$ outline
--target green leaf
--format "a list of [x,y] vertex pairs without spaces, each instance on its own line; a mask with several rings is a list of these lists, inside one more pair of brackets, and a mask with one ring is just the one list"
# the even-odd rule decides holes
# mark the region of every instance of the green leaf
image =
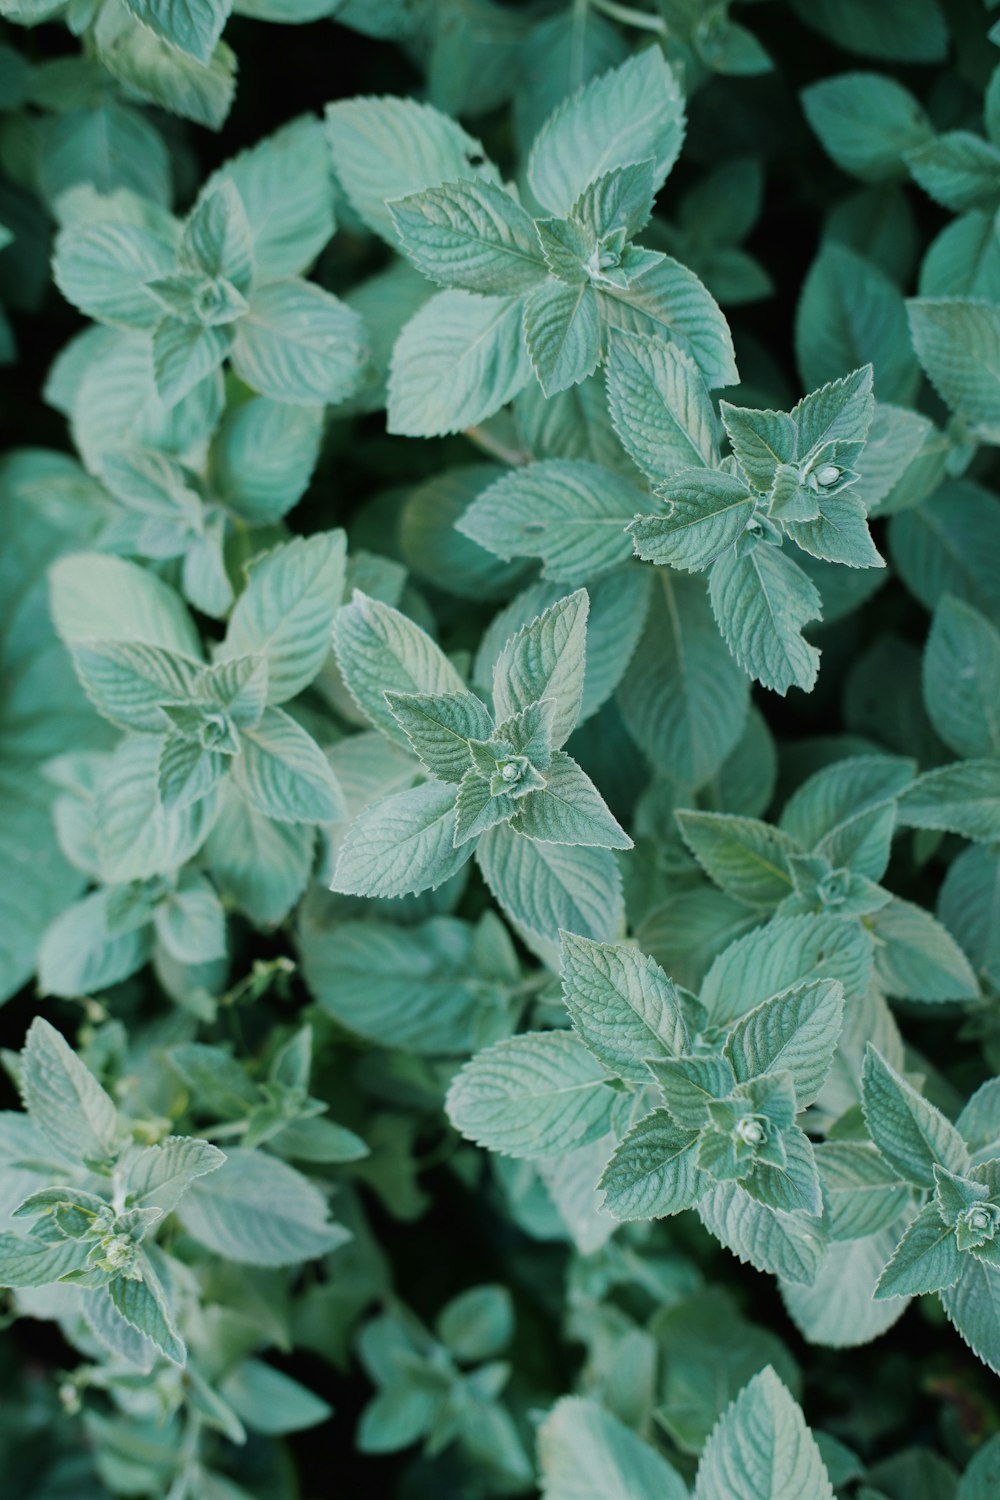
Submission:
[[218,816],[205,845],[205,859],[217,888],[255,923],[268,928],[281,921],[302,894],[311,871],[316,829],[308,824],[277,823],[255,811],[228,781],[221,789]]
[[358,314],[330,293],[310,282],[291,280],[263,285],[252,294],[248,311],[239,321],[231,356],[234,370],[252,389],[277,401],[308,406],[342,402],[358,390],[367,356],[361,319]]
[[721,309],[700,280],[692,271],[669,256],[664,256],[658,264],[632,282],[626,290],[606,288],[602,300],[602,311],[609,334],[609,344],[613,344],[618,334],[639,334],[675,344],[695,362],[706,385],[711,388],[735,384],[739,380],[730,330]]
[[753,1378],[719,1420],[703,1452],[694,1491],[694,1500],[805,1500],[833,1500],[833,1490],[819,1450],[799,1408],[770,1365]]
[[805,1214],[818,1219],[823,1209],[819,1178],[812,1145],[805,1133],[794,1126],[782,1133],[781,1139],[785,1154],[784,1163],[759,1162],[742,1185],[751,1196],[770,1209],[787,1214]]
[[[902,1297],[873,1301],[873,1292],[876,1282],[895,1241],[895,1231],[884,1229],[865,1238],[836,1242],[829,1246],[816,1278],[810,1286],[788,1283],[782,1285],[781,1293],[790,1316],[802,1335],[811,1342],[834,1348],[850,1348],[870,1343],[891,1328],[907,1310],[910,1299]],[[821,1433],[816,1435],[833,1480],[839,1477]]]
[[635,334],[619,334],[611,339],[606,364],[608,403],[615,429],[629,455],[654,484],[664,485],[678,470],[699,466],[712,467],[717,455],[716,422],[708,392],[696,363],[676,345]]
[[698,1212],[706,1228],[713,1234],[743,1262],[798,1285],[811,1285],[815,1280],[826,1250],[825,1235],[818,1221],[801,1216],[779,1215],[755,1200],[737,1183],[718,1184],[699,1200]]
[[995,208],[1000,197],[1000,148],[972,132],[961,129],[946,132],[906,152],[906,163],[914,180],[937,202],[956,213],[977,207]]
[[796,355],[803,382],[807,388],[818,386],[870,362],[875,368],[875,391],[880,400],[906,405],[912,403],[919,380],[919,371],[909,337],[904,302],[898,287],[873,265],[847,247],[831,241],[824,245],[809,271],[800,296],[796,316]]
[[1000,896],[1000,858],[986,846],[976,844],[962,852],[949,868],[940,893],[938,908],[940,919],[964,951],[977,975],[995,986],[1000,975],[1000,932],[994,916]]
[[958,762],[929,771],[918,777],[899,799],[899,816],[902,823],[911,826],[946,830],[974,840],[991,843],[1000,837],[1000,759],[991,757]]
[[440,184],[464,180],[478,180],[484,177],[482,146],[456,123],[432,107],[406,98],[358,98],[342,100],[326,108],[326,129],[336,175],[353,208],[366,226],[394,245],[397,239],[389,202]]
[[650,1079],[646,1059],[672,1057],[686,1050],[687,1035],[678,995],[673,985],[654,960],[633,947],[602,945],[567,931],[560,935],[563,992],[572,1023],[583,1041],[611,1073],[641,1084]]
[[941,1293],[941,1300],[949,1320],[974,1353],[996,1374],[1000,1369],[1000,1273],[968,1256],[962,1274],[955,1284]]
[[451,1124],[471,1141],[503,1155],[531,1158],[562,1154],[606,1134],[613,1093],[608,1089],[606,1072],[580,1040],[568,1031],[526,1033],[497,1043],[476,1055],[455,1077],[448,1092],[446,1107]]
[[33,1121],[62,1156],[73,1162],[105,1162],[115,1156],[118,1131],[118,1115],[113,1101],[56,1029],[37,1015],[29,1028],[21,1062],[20,1085],[26,1106]]
[[666,484],[662,514],[637,517],[629,527],[637,555],[647,561],[689,571],[702,571],[733,546],[746,529],[754,513],[755,501],[742,480],[721,470],[683,470]]
[[820,979],[788,991],[764,1002],[738,1021],[726,1039],[725,1052],[739,1082],[746,1082],[763,1074],[788,1071],[794,1084],[797,1108],[804,1109],[816,1099],[828,1074],[843,1024],[844,1006],[843,987],[835,980]]
[[225,1154],[204,1140],[169,1135],[162,1142],[145,1148],[129,1163],[126,1184],[129,1207],[155,1207],[166,1213],[172,1212],[195,1179],[219,1169],[225,1160]]
[[238,1148],[228,1151],[225,1163],[207,1179],[194,1182],[177,1212],[188,1233],[214,1253],[240,1264],[273,1267],[291,1265],[332,1251],[347,1242],[347,1231],[328,1219],[326,1199],[306,1178],[282,1161],[262,1153]]
[[557,750],[546,772],[544,788],[529,792],[519,800],[511,825],[512,830],[534,840],[565,845],[581,845],[614,849],[631,849],[633,842],[611,813],[595,785],[571,757]]
[[152,646],[110,640],[82,642],[71,647],[73,662],[85,691],[99,713],[121,728],[162,734],[170,725],[159,705],[189,702],[195,698],[202,665],[199,661]]
[[162,317],[162,307],[146,287],[146,282],[169,273],[174,267],[175,249],[168,239],[151,229],[132,224],[88,223],[67,226],[57,237],[53,262],[53,278],[65,298],[88,316],[115,326],[152,330]]
[[533,286],[548,274],[532,219],[511,195],[485,181],[456,181],[386,203],[404,252],[420,272],[442,286],[489,294],[516,294]]
[[70,998],[93,994],[114,985],[143,967],[150,955],[152,934],[148,925],[140,925],[131,930],[119,933],[112,930],[108,918],[108,892],[96,891],[67,907],[45,930],[37,954],[38,983],[43,993]]
[[156,906],[153,916],[158,942],[179,964],[202,964],[225,958],[227,953],[225,911],[211,884],[197,872],[188,870],[181,874],[176,888],[168,892]]
[[619,936],[624,917],[620,875],[614,857],[607,849],[548,844],[529,839],[502,825],[487,832],[478,843],[477,857],[484,879],[503,910],[522,928],[555,944],[562,930],[576,932],[600,942],[613,941]]
[[700,997],[713,1025],[726,1027],[772,995],[814,979],[837,979],[849,1000],[864,993],[870,981],[872,962],[872,940],[861,924],[845,923],[826,914],[773,918],[766,926],[737,939],[716,958],[705,979]]
[[970,758],[1000,756],[1000,632],[974,608],[947,595],[936,609],[923,660],[923,691],[928,713],[938,733],[957,755]]
[[699,863],[713,881],[729,894],[750,905],[768,907],[776,904],[789,894],[791,887],[787,858],[798,851],[795,841],[781,830],[756,820],[724,814],[679,810],[675,815],[683,838]]
[[256,727],[242,730],[239,753],[233,760],[233,780],[253,808],[267,817],[286,822],[327,823],[344,821],[348,815],[346,802],[326,756],[307,732],[283,710],[269,707]]
[[139,21],[150,28],[161,39],[204,64],[209,62],[227,19],[228,7],[223,0],[125,0],[128,7]]
[[750,684],[733,661],[714,623],[704,581],[661,568],[654,577],[650,610],[645,629],[617,692],[617,702],[629,732],[654,766],[665,767],[682,785],[698,788],[716,774],[737,743],[746,723]]
[[342,531],[336,530],[297,538],[265,553],[247,565],[248,584],[237,601],[227,628],[223,659],[262,653],[267,659],[267,702],[278,705],[302,691],[317,674],[329,654],[332,623],[343,593],[347,539]]
[[907,305],[912,341],[921,365],[942,399],[987,441],[996,441],[1000,436],[1000,307],[979,299],[953,297],[912,299]]
[[429,888],[435,889],[457,872],[471,855],[473,847],[470,843],[455,849],[453,841],[456,788],[437,782],[428,782],[406,791],[395,793],[366,809],[350,826],[340,848],[332,888],[344,894],[387,897],[417,894]]
[[697,1165],[698,1133],[680,1128],[665,1109],[657,1109],[647,1115],[632,1128],[616,1148],[605,1169],[599,1184],[604,1193],[604,1208],[617,1218],[625,1220],[667,1217],[691,1207],[709,1182]]
[[867,1143],[850,1141],[820,1143],[815,1150],[829,1222],[830,1235],[836,1241],[852,1241],[876,1234],[896,1221],[910,1199],[910,1191],[880,1153]]
[[906,1231],[883,1270],[874,1294],[878,1298],[917,1295],[939,1291],[954,1284],[962,1273],[963,1259],[957,1246],[954,1228],[943,1220],[936,1203],[932,1201],[923,1207]]
[[660,49],[653,46],[584,86],[550,116],[535,139],[528,166],[528,182],[537,200],[552,213],[565,216],[586,187],[609,170],[653,158],[655,187],[662,185],[680,150],[684,135],[683,99],[677,82]]
[[510,938],[494,912],[486,913],[475,927],[451,917],[437,917],[408,928],[370,920],[323,926],[308,909],[300,928],[301,957],[307,983],[322,1009],[351,1031],[374,1042],[425,1056],[464,1056],[507,1026],[507,1000],[520,975]]
[[403,730],[410,745],[430,772],[444,781],[458,783],[472,768],[469,740],[489,740],[494,734],[493,721],[484,704],[472,693],[424,694],[390,692],[385,693],[386,703],[394,719]]
[[531,292],[524,306],[524,339],[533,370],[546,397],[550,397],[584,380],[593,373],[601,359],[602,345],[599,295],[594,287],[585,282],[569,287],[551,278]]
[[388,386],[388,426],[391,433],[410,436],[433,436],[456,432],[485,421],[514,397],[530,378],[531,368],[521,329],[522,304],[519,298],[478,296],[463,290],[447,290],[432,297],[405,325],[393,349]]
[[28,1288],[46,1286],[69,1273],[83,1268],[90,1246],[71,1238],[48,1241],[32,1235],[21,1236],[11,1232],[2,1232],[0,1236],[0,1286],[11,1288]]
[[301,497],[309,483],[322,439],[323,417],[322,408],[293,407],[258,396],[225,412],[212,444],[210,459],[213,486],[222,500],[251,524],[265,524],[281,518]]
[[632,547],[624,529],[645,497],[629,481],[594,463],[555,459],[515,468],[480,493],[458,521],[458,531],[501,557],[540,557],[545,578],[571,583],[603,573],[631,557]]
[[808,521],[787,520],[783,523],[785,532],[796,545],[813,557],[852,568],[876,568],[885,566],[885,562],[875,546],[867,527],[867,513],[864,501],[852,491],[822,498],[820,516]]
[[968,1168],[968,1153],[957,1130],[936,1107],[926,1100],[884,1060],[870,1043],[865,1054],[862,1076],[862,1105],[866,1124],[875,1144],[886,1159],[906,1181],[925,1188],[933,1188],[935,1184],[933,1169],[936,1163],[960,1174]]
[[350,604],[339,610],[334,619],[333,640],[337,663],[353,698],[366,717],[396,743],[409,748],[408,738],[388,706],[385,693],[437,695],[466,693],[463,680],[433,640],[404,614],[356,589]]
[[497,719],[502,721],[534,703],[546,698],[553,703],[552,744],[557,749],[565,742],[578,721],[583,692],[589,600],[586,590],[580,589],[555,603],[509,638],[500,653],[493,670],[493,696]]
[[933,610],[945,594],[951,594],[980,611],[995,623],[1000,623],[1000,576],[992,565],[993,550],[1000,545],[1000,510],[992,493],[966,480],[943,483],[934,494],[916,508],[893,517],[890,523],[890,545],[893,562],[910,592],[929,610]]
[[218,805],[218,782],[214,790],[187,806],[177,805],[166,811],[160,799],[158,776],[163,740],[152,735],[130,735],[122,739],[109,762],[97,791],[97,864],[102,881],[113,884],[145,879],[171,871],[185,863],[198,850],[212,828]]
[[510,1294],[505,1287],[498,1285],[473,1287],[451,1299],[442,1310],[436,1321],[435,1328],[438,1336],[454,1357],[464,1363],[477,1362],[495,1357],[506,1348],[514,1333],[514,1310]]
[[152,349],[156,393],[166,409],[172,408],[189,396],[202,382],[216,371],[230,352],[233,341],[232,325],[200,327],[176,317],[169,316],[159,324],[153,336]]
[[841,169],[866,182],[877,182],[906,176],[905,154],[930,141],[933,128],[918,100],[895,79],[879,73],[855,72],[824,79],[804,89],[801,96],[806,117],[830,157]]
[[960,999],[975,999],[980,991],[967,958],[942,925],[921,907],[894,897],[890,903],[872,914],[868,921],[875,940],[875,970],[877,982],[886,993],[902,999],[911,999],[930,1003]]
[[251,1431],[277,1436],[306,1430],[326,1421],[333,1412],[327,1403],[290,1376],[259,1359],[245,1359],[224,1378],[219,1387],[220,1394]]
[[[870,866],[860,858],[866,847],[865,829],[870,828],[874,815],[883,812],[911,782],[916,766],[914,761],[885,755],[849,756],[819,770],[805,780],[788,799],[781,813],[780,827],[805,850],[826,850],[836,843],[838,848],[838,862],[847,862],[872,878],[878,879],[885,866]],[[852,847],[848,861],[845,845],[852,834]]]
[[148,1339],[174,1364],[183,1365],[186,1361],[186,1349],[183,1341],[176,1329],[165,1291],[146,1256],[140,1259],[142,1280],[120,1275],[109,1283],[107,1292],[117,1311],[131,1327]]
[[223,278],[245,297],[256,277],[252,233],[240,194],[231,180],[222,179],[203,191],[185,223],[179,254],[180,265],[195,271],[201,271],[214,281]]
[[656,1451],[595,1400],[567,1395],[558,1401],[539,1429],[538,1440],[543,1500],[687,1500],[687,1489],[676,1470]]
[[718,557],[710,575],[710,597],[716,621],[734,657],[746,673],[783,697],[792,685],[811,692],[818,673],[820,652],[800,635],[804,626],[821,618],[821,600],[817,590],[803,570],[780,550],[763,542],[738,556],[735,550]]
[[222,126],[232,105],[235,90],[236,56],[224,42],[219,42],[206,64],[168,44],[132,16],[131,11],[123,7],[104,6],[97,14],[93,26],[93,36],[103,67],[135,97],[217,131]]
[[[227,162],[209,177],[202,190],[202,197],[222,181],[232,182],[237,189],[251,229],[257,284],[283,280],[303,274],[328,242],[334,230],[333,195],[329,150],[321,122],[309,116],[296,119]],[[298,419],[289,413],[290,422]]]
[[937,0],[881,0],[873,7],[868,0],[794,0],[794,8],[799,19],[839,47],[866,57],[901,62],[938,62],[944,59],[948,48],[949,31],[945,16]]
[[201,657],[200,639],[193,623],[178,595],[152,572],[120,558],[93,553],[79,553],[56,562],[49,572],[51,609],[56,629],[68,646],[85,641],[120,641],[157,647],[191,657]]

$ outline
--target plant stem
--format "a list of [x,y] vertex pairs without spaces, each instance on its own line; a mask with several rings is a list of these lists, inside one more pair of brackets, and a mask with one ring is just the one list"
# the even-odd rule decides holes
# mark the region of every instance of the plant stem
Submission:
[[521,466],[529,462],[531,455],[521,450],[511,448],[479,426],[471,426],[464,430],[464,435],[485,452],[512,466]]
[[629,6],[617,3],[617,0],[588,0],[594,9],[598,10],[611,19],[619,21],[621,24],[665,36],[668,28],[665,21],[660,17],[636,10]]

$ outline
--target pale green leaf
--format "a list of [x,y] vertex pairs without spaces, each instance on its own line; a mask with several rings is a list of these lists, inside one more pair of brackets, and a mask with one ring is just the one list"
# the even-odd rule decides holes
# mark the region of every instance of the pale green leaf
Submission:
[[443,286],[500,295],[522,292],[548,275],[532,219],[511,195],[485,181],[452,181],[387,203],[404,252],[421,273]]
[[604,1190],[604,1208],[617,1218],[625,1220],[667,1217],[691,1207],[709,1184],[697,1164],[698,1133],[681,1129],[665,1109],[657,1109],[640,1120],[621,1141],[605,1168],[599,1185]]
[[710,573],[710,595],[713,613],[730,650],[745,672],[783,697],[792,685],[808,692],[813,688],[818,672],[820,652],[800,634],[804,626],[822,617],[819,592],[801,568],[780,550],[765,543],[754,547],[739,557],[734,550],[718,558]]
[[561,1154],[607,1133],[609,1108],[614,1096],[608,1088],[606,1071],[573,1033],[556,1031],[529,1033],[498,1042],[475,1056],[453,1080],[447,1096],[447,1111],[453,1126],[469,1139],[499,1154],[530,1158]]
[[287,822],[326,823],[344,821],[348,815],[346,802],[327,758],[311,736],[282,709],[268,708],[257,726],[241,731],[240,753],[233,760],[233,777],[236,785],[253,808],[264,816]]
[[798,851],[795,841],[781,830],[757,820],[722,814],[680,810],[675,815],[683,838],[699,863],[714,882],[728,894],[750,905],[767,907],[775,905],[791,892],[788,857]]
[[20,1084],[25,1103],[33,1121],[62,1155],[72,1161],[107,1161],[115,1152],[118,1130],[118,1115],[113,1101],[55,1028],[37,1015],[29,1028],[21,1065]]
[[459,531],[503,558],[540,557],[543,577],[571,583],[601,574],[630,557],[633,549],[624,529],[646,497],[626,479],[590,462],[549,460],[514,469],[481,492],[458,521]]
[[770,1365],[753,1378],[719,1420],[703,1452],[694,1492],[695,1500],[806,1500],[833,1500],[833,1490],[819,1450],[799,1408]]
[[655,186],[661,186],[680,151],[684,135],[683,99],[676,79],[660,50],[653,46],[587,84],[551,115],[534,141],[528,168],[529,183],[536,198],[551,213],[566,215],[584,188],[611,169],[653,158]]
[[576,725],[580,712],[584,681],[589,600],[586,590],[580,589],[555,603],[509,638],[499,654],[493,669],[493,696],[497,719],[502,721],[543,698],[553,703],[552,742],[554,748],[560,748]]
[[633,947],[604,945],[566,931],[561,934],[562,983],[566,1004],[577,1033],[600,1061],[616,1075],[644,1084],[650,1078],[645,1059],[672,1056],[686,1050],[687,1036],[679,999],[673,985],[654,960]]
[[343,595],[347,539],[341,530],[300,537],[263,554],[247,567],[248,583],[236,603],[227,630],[223,659],[258,654],[267,657],[267,701],[277,705],[300,693],[316,675],[329,654],[332,622]]
[[607,850],[538,843],[502,825],[487,832],[478,844],[477,859],[489,888],[504,911],[522,927],[554,944],[562,930],[575,932],[603,943],[619,938],[624,916],[620,874],[613,855]]
[[216,1254],[241,1264],[274,1267],[296,1264],[336,1249],[349,1238],[346,1229],[329,1219],[323,1194],[291,1166],[265,1154],[238,1148],[229,1151],[224,1165],[205,1179],[194,1182],[182,1201],[178,1214],[188,1233]]
[[676,345],[637,334],[619,334],[611,339],[606,365],[608,403],[616,433],[640,469],[656,484],[663,485],[680,469],[713,465],[717,453],[716,422],[706,385],[694,360]]
[[251,388],[277,401],[309,406],[342,402],[358,390],[367,356],[360,316],[329,292],[310,282],[292,280],[269,283],[253,292],[247,314],[239,320],[231,357],[235,371]]
[[530,378],[531,367],[521,330],[522,310],[519,298],[478,296],[462,290],[447,290],[432,297],[405,325],[393,350],[388,387],[388,431],[406,436],[433,436],[460,431],[483,422],[511,400]]
[[802,1110],[816,1099],[829,1071],[843,1024],[844,1006],[843,988],[836,980],[820,979],[790,990],[764,1002],[739,1020],[727,1036],[724,1053],[732,1065],[738,1081],[745,1082],[764,1074],[786,1071],[793,1077],[797,1107]]
[[356,589],[350,603],[335,616],[333,638],[337,662],[351,696],[368,719],[399,745],[409,748],[407,737],[388,706],[384,693],[436,695],[465,693],[465,686],[458,673],[433,640],[404,614]]
[[365,810],[350,826],[340,848],[332,888],[346,894],[387,897],[414,894],[440,885],[460,869],[473,852],[473,844],[453,847],[456,788],[439,782],[428,782],[409,790],[392,794]]
[[957,1130],[937,1108],[924,1098],[884,1060],[870,1044],[865,1055],[862,1076],[862,1104],[866,1123],[877,1148],[904,1180],[926,1189],[935,1186],[934,1169],[936,1163],[960,1174],[968,1168],[968,1152]]

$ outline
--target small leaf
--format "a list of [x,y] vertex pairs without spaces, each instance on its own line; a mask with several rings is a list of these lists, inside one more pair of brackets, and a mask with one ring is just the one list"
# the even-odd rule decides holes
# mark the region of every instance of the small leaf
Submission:
[[833,1490],[819,1450],[799,1408],[770,1365],[751,1380],[721,1418],[710,1437],[701,1458],[694,1493],[694,1500],[788,1500],[833,1500]]
[[968,1168],[968,1152],[957,1130],[936,1107],[922,1097],[886,1063],[877,1050],[869,1043],[865,1056],[862,1075],[862,1105],[867,1126],[873,1140],[886,1159],[904,1179],[918,1186],[931,1189],[935,1186],[934,1165],[938,1164],[960,1174]]
[[603,945],[569,932],[561,933],[562,983],[566,1004],[577,1033],[603,1065],[620,1077],[643,1083],[650,1077],[645,1059],[674,1056],[686,1049],[687,1037],[680,1002],[673,985],[654,960],[632,947]]
[[452,1123],[464,1136],[499,1154],[531,1158],[560,1154],[606,1134],[612,1099],[604,1069],[578,1038],[567,1032],[526,1033],[497,1043],[476,1055],[453,1080],[447,1096],[447,1112]]

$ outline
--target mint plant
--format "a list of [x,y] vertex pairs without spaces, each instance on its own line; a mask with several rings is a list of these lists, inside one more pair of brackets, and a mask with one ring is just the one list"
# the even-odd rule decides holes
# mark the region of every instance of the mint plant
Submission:
[[0,0],[0,384],[13,442],[0,460],[0,1338],[0,1462],[5,1500],[297,1500],[329,1491],[470,1500],[991,1500],[1000,1490],[1000,1091],[1000,523],[995,474],[1000,430],[1000,25],[960,0],[544,0]]

